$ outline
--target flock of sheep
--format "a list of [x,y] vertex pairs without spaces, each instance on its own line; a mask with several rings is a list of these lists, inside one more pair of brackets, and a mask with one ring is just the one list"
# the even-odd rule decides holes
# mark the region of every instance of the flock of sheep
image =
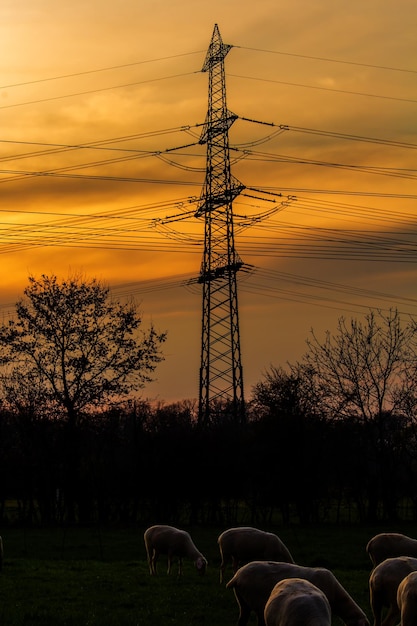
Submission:
[[[348,626],[369,626],[369,621],[363,611],[344,588],[329,569],[297,565],[288,549],[277,535],[250,527],[229,528],[218,536],[218,544],[221,558],[220,569],[220,583],[222,583],[227,565],[231,561],[234,575],[225,586],[233,590],[239,607],[237,626],[247,626],[252,611],[256,614],[259,626],[331,626],[332,614],[336,615]],[[417,626],[417,540],[398,533],[379,533],[367,543],[366,550],[373,564],[369,579],[370,604],[374,619],[374,626]],[[174,557],[178,562],[178,575],[182,576],[182,559],[187,558],[192,560],[200,574],[205,574],[208,561],[197,548],[188,532],[167,525],[153,525],[144,532],[144,539],[150,574],[156,576],[158,556],[167,555],[169,575]],[[3,544],[0,536],[0,571],[3,563]]]
[[[239,608],[238,626],[247,626],[252,611],[256,614],[259,626],[331,626],[332,615],[336,615],[348,626],[369,626],[369,621],[363,611],[344,588],[330,570],[323,568],[301,566],[296,564],[288,549],[277,535],[249,527],[227,529],[217,538],[221,558],[219,583],[223,582],[226,565],[231,561],[234,574],[225,587],[233,589]],[[398,533],[380,533],[371,539],[365,547],[373,566],[369,579],[370,604],[374,619],[374,626],[417,626],[417,540]],[[182,558],[192,559],[199,574],[205,574],[208,561],[197,548],[188,532],[170,526],[156,525],[145,530],[144,539],[150,574],[155,576],[158,555],[166,555],[168,560],[168,575],[174,558],[178,559],[179,567],[178,574],[182,575]]]

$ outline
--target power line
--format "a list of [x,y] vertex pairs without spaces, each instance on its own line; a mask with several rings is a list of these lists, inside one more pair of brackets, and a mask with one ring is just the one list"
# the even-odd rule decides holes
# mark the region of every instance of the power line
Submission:
[[110,151],[144,153],[155,154],[156,151],[142,151],[125,147],[121,148],[108,145],[111,144],[126,142],[143,139],[181,132],[190,132],[192,128],[197,128],[203,124],[195,124],[191,126],[185,125],[164,129],[157,130],[110,138],[78,144],[66,144],[17,140],[10,140],[0,139],[0,143],[7,144],[42,146],[48,146],[48,150],[42,150],[0,157],[0,162],[13,160],[17,160],[39,156],[48,156],[69,151],[82,150],[93,150]]
[[[303,291],[297,291],[295,287],[319,289],[332,293],[333,292],[347,295],[351,298],[346,303],[349,308],[357,307],[369,309],[369,305],[351,301],[353,296],[365,300],[370,299],[374,302],[384,302],[407,306],[417,306],[417,299],[373,290],[365,289],[349,284],[336,283],[306,276],[262,268],[258,266],[250,266],[248,271],[240,281],[240,290],[247,293],[251,293],[264,297],[270,297],[284,301],[282,302],[294,301],[335,308],[330,303],[340,303],[339,298],[326,297],[316,294]],[[138,295],[163,292],[174,289],[186,289],[195,295],[199,294],[199,290],[192,282],[195,273],[184,273],[170,276],[111,284],[109,286],[111,293],[119,298],[127,298]],[[13,310],[16,303],[0,303],[0,310]],[[281,287],[282,283],[288,283],[292,286],[291,290]],[[345,306],[342,310],[346,310]]]
[[[0,180],[0,183],[23,179],[26,178],[61,178],[76,179],[97,180],[115,182],[144,183],[166,185],[191,186],[198,186],[198,183],[191,181],[166,179],[146,178],[122,176],[100,175],[77,174],[61,173],[52,171],[48,172],[38,171],[40,172],[9,170],[0,170],[0,173],[13,174],[17,175],[8,179]],[[81,169],[76,167],[75,167],[71,169]]]
[[396,147],[413,149],[417,149],[417,144],[406,142],[401,142],[394,140],[390,140],[379,138],[356,135],[345,133],[327,131],[320,129],[298,127],[296,126],[288,126],[288,129],[292,131],[309,134],[329,137],[352,141],[356,141]]
[[[110,138],[78,144],[68,144],[0,139],[0,143],[7,144],[43,146],[49,146],[48,150],[41,150],[0,157],[0,162],[17,160],[39,156],[48,156],[69,151],[93,149],[92,150],[112,151],[133,153],[137,155],[162,157],[164,152],[173,152],[181,148],[167,148],[163,150],[141,150],[124,147],[116,147],[108,144],[113,144],[159,136],[181,132],[192,133],[192,129],[203,126],[203,122],[191,125],[187,125]],[[291,131],[340,139],[410,149],[417,149],[417,144],[406,142],[401,142],[372,137],[361,136],[345,133],[326,131],[321,129],[305,128],[267,122],[263,122],[239,116],[240,120],[277,127],[279,130],[264,138],[243,144],[238,144],[230,149],[237,151],[243,151],[248,154],[259,154],[248,150],[248,146],[258,145],[286,131]],[[187,146],[197,145],[197,141],[193,143]],[[93,165],[93,162],[85,165]]]
[[417,70],[411,69],[380,65],[361,62],[357,62],[339,59],[335,59],[326,57],[321,57],[278,51],[269,50],[250,47],[242,46],[234,46],[235,48],[280,55],[296,57],[305,59],[322,61],[334,63],[351,65],[356,66],[400,72],[411,73],[417,73]]
[[[152,63],[204,53],[204,50],[198,50],[178,54],[126,63],[87,70],[27,81],[17,83],[13,83],[0,86],[0,89],[8,89],[35,84],[53,81],[116,70]],[[357,62],[341,59],[337,59],[326,57],[320,57],[280,51],[263,49],[245,46],[233,45],[233,48],[258,52],[288,56],[312,60],[323,61],[338,64],[342,64],[407,73],[417,73],[417,70],[361,62]]]
[[[3,231],[9,246],[0,247],[0,254],[39,246],[73,247],[162,252],[200,253],[202,242],[183,231],[181,238],[167,223],[163,224],[163,233],[171,239],[165,244],[157,237],[158,233],[147,234],[145,230],[154,224],[154,211],[167,210],[174,206],[170,202],[144,206],[143,213],[152,212],[152,219],[144,219],[139,227],[138,220],[143,219],[130,214],[143,211],[139,206],[87,216],[74,213],[63,218],[60,224],[16,224]],[[256,225],[262,231],[292,237],[292,241],[281,241],[275,236],[261,238],[253,236],[242,238],[242,250],[255,256],[272,257],[315,258],[320,259],[381,261],[414,263],[416,245],[412,239],[404,239],[410,232],[399,231],[392,238],[382,231],[369,233],[357,230],[344,231],[345,239],[338,229],[315,229],[307,226],[304,231],[295,225],[275,221]],[[2,158],[8,160],[30,157],[40,157],[70,150],[90,149],[123,152],[128,154],[117,158],[63,167],[48,171],[22,171],[18,174],[25,180],[28,176],[45,177],[85,178],[95,180],[165,184],[196,185],[190,181],[164,180],[141,177],[69,174],[68,172],[89,167],[99,167],[148,156],[155,156],[176,167],[183,167],[171,159],[165,159],[162,151],[147,151],[113,146],[118,142],[140,139],[180,131],[192,132],[198,125],[153,131],[77,145],[6,141],[10,143],[49,146],[50,150],[40,151]],[[416,144],[293,126],[268,124],[276,129],[265,138],[243,144],[233,149],[241,152],[243,158],[269,159],[281,162],[344,168],[386,175],[414,177],[413,170],[407,169],[358,166],[296,158],[278,154],[257,152],[248,148],[265,142],[287,131],[400,148],[415,149]],[[297,197],[294,210],[313,210],[331,214],[336,219],[335,209],[346,219],[359,218],[369,220],[384,220],[391,222],[407,218],[413,224],[413,216],[395,210],[384,215],[371,207],[359,207],[322,200]],[[280,196],[283,192],[319,194],[332,194],[393,199],[417,199],[417,194],[370,192],[278,187],[263,187],[262,191]],[[98,221],[119,220],[136,220],[136,225],[117,228],[98,225]],[[44,101],[123,87],[119,86],[45,99]],[[182,212],[181,220],[192,221],[194,211]],[[21,213],[45,215],[61,215],[56,213],[30,211]],[[174,152],[197,144],[195,143],[164,150]],[[125,66],[115,66],[79,73],[91,73]],[[257,283],[249,288],[262,292],[262,283]],[[403,71],[415,71],[375,66],[384,69]],[[148,284],[149,290],[157,290],[159,286]],[[306,250],[306,242],[313,243],[311,250]],[[168,282],[161,289],[177,286]],[[351,62],[315,58],[321,60],[346,63]],[[11,234],[17,238],[15,243],[10,243]],[[265,290],[266,295],[274,288],[270,285]],[[252,195],[251,200],[266,200]],[[318,284],[311,283],[310,288],[319,288]],[[184,166],[189,172],[199,170]],[[192,200],[187,198],[180,201],[188,203]],[[176,240],[176,247],[172,247],[172,239]],[[152,80],[165,80],[174,76]],[[56,77],[33,82],[60,78]],[[292,297],[288,289],[287,296]]]
[[177,78],[188,76],[198,73],[199,72],[193,71],[179,74],[133,82],[120,85],[116,85],[100,88],[56,96],[29,101],[0,106],[0,109],[8,109],[23,106],[43,103],[73,97],[84,95],[88,95],[100,92],[126,88],[143,84],[162,81]]
[[127,63],[89,70],[50,77],[43,78],[17,83],[0,86],[0,89],[6,89],[53,81],[76,77],[108,71],[127,68],[149,63],[159,62],[160,61],[173,59],[196,54],[200,54],[204,51],[193,51],[195,52],[190,52],[172,55],[164,57]]
[[[394,140],[389,140],[381,138],[369,137],[365,136],[318,129],[303,127],[299,127],[286,124],[279,124],[271,122],[260,121],[242,116],[238,116],[240,120],[258,124],[276,127],[282,132],[291,131],[308,134],[340,139],[389,146],[402,148],[417,149],[417,144],[406,142],[401,142]],[[271,136],[275,136],[274,132]]]
[[412,200],[417,199],[417,194],[411,194],[383,192],[358,191],[322,188],[313,188],[293,187],[279,186],[281,187],[265,185],[264,190],[273,190],[287,192],[291,194],[306,193],[329,195],[335,195],[356,196],[398,199],[410,199]]
[[[198,142],[193,143],[157,151],[130,150],[128,155],[100,161],[95,161],[43,171],[10,170],[2,169],[0,173],[10,175],[0,180],[0,183],[11,182],[29,177],[58,177],[65,176],[65,172],[130,161],[152,156],[160,158],[169,164],[193,172],[200,172],[201,168],[182,166],[164,157],[166,153],[178,151],[189,147],[196,146]],[[257,151],[245,149],[244,154],[245,158],[258,161],[288,163],[303,165],[309,165],[350,170],[358,172],[410,179],[416,179],[415,170],[403,168],[399,169],[385,166],[357,165],[315,160]],[[88,175],[82,175],[78,174],[73,177],[82,178],[140,182],[156,182],[150,179],[145,179],[124,177]],[[173,181],[169,184],[195,184],[190,181]],[[241,151],[237,148],[229,147],[231,151]],[[157,183],[163,183],[161,179],[156,179]]]
[[319,90],[352,95],[383,99],[403,102],[416,103],[417,100],[413,99],[377,94],[359,92],[348,90],[337,89],[328,87],[283,81],[274,79],[262,78],[251,76],[247,76],[236,74],[229,74],[229,76],[242,79],[249,80],[280,84],[288,86],[298,87]]
[[315,160],[270,153],[248,150],[245,151],[248,159],[264,162],[269,162],[290,163],[302,165],[310,165],[333,168],[351,170],[358,172],[410,179],[415,179],[416,176],[411,169],[401,170],[391,167],[382,166],[362,165],[345,164],[341,163]]

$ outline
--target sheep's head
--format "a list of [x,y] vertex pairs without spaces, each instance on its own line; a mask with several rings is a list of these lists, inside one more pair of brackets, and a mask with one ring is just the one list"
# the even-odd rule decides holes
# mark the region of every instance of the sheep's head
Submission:
[[200,575],[204,575],[206,571],[207,565],[207,561],[206,559],[202,557],[198,557],[196,561],[196,566],[197,570]]

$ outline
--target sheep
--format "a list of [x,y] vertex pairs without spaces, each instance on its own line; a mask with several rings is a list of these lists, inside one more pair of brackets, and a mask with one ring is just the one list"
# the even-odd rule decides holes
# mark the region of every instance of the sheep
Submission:
[[240,565],[256,560],[268,560],[294,563],[294,560],[288,549],[277,535],[254,528],[250,527],[240,527],[236,528],[230,528],[219,535],[218,542],[221,557],[220,572],[220,583],[222,583],[228,559],[232,559],[232,565],[233,573],[236,573]]
[[417,611],[417,571],[413,571],[404,578],[398,586],[397,595],[397,603],[401,618],[400,626],[415,626]]
[[369,626],[369,622],[365,614],[348,593],[329,570],[322,568],[311,568],[289,563],[265,561],[254,561],[241,567],[225,587],[233,589],[239,608],[239,615],[237,626],[247,626],[252,610],[257,614],[258,626],[265,626],[264,615],[265,606],[276,583],[285,578],[300,578],[308,580],[325,593],[333,612],[341,618],[347,626]]
[[[400,620],[400,612],[397,602],[397,594],[398,588],[402,580],[410,573],[417,570],[417,558],[404,556],[387,558],[372,570],[369,579],[370,604],[374,617],[374,626],[394,626]],[[384,619],[382,622],[382,613],[384,608],[388,609]]]
[[318,626],[331,626],[331,610],[328,599],[324,593],[309,581],[301,578],[291,578],[282,580],[275,585],[266,604],[264,612],[264,619],[266,626]]
[[398,533],[380,533],[371,538],[366,547],[366,551],[370,558],[374,567],[386,559],[394,557],[403,556],[417,557],[417,540],[411,538],[405,535]]
[[193,542],[189,533],[171,526],[163,525],[155,525],[148,528],[144,534],[144,539],[150,573],[152,575],[156,575],[157,571],[157,561],[160,554],[167,555],[168,561],[168,565],[167,574],[170,574],[173,557],[178,557],[178,576],[182,576],[182,561],[183,557],[187,557],[193,560],[199,574],[204,574],[208,563],[206,559]]

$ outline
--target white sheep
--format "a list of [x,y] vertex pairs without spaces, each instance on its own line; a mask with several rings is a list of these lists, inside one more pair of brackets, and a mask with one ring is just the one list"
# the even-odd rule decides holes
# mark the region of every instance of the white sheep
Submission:
[[194,544],[189,533],[171,526],[163,525],[154,525],[146,530],[144,534],[144,539],[150,573],[152,575],[157,574],[157,561],[160,554],[167,555],[168,563],[167,574],[170,574],[173,557],[178,557],[178,575],[182,576],[182,558],[187,557],[194,561],[197,571],[201,574],[205,573],[207,565],[207,560]]
[[[374,618],[374,626],[394,626],[400,620],[400,612],[397,602],[397,594],[398,588],[402,580],[410,573],[417,570],[417,558],[403,556],[386,559],[372,570],[369,580],[370,603]],[[382,613],[385,607],[388,610],[382,622]]]
[[331,572],[323,568],[311,568],[289,563],[265,561],[255,561],[241,567],[226,585],[227,588],[233,589],[239,608],[239,616],[237,626],[247,626],[252,610],[257,614],[258,626],[265,626],[264,615],[265,606],[272,590],[277,583],[285,578],[300,578],[308,580],[325,593],[334,614],[340,617],[347,626],[369,626],[369,622],[365,614]]
[[413,571],[404,578],[399,585],[397,592],[397,604],[400,612],[401,618],[400,626],[415,626],[417,613],[417,571]]
[[394,557],[403,556],[417,557],[417,540],[411,538],[405,535],[398,533],[381,533],[374,536],[368,543],[366,547],[366,551],[370,558],[374,567],[386,559]]
[[251,561],[260,560],[280,561],[285,562],[294,563],[294,560],[288,549],[278,536],[272,533],[263,531],[256,528],[248,527],[240,527],[227,529],[218,536],[218,543],[221,557],[220,572],[220,583],[222,583],[227,563],[231,558],[233,573],[235,573],[241,565]]
[[264,619],[266,626],[331,626],[331,610],[329,602],[325,594],[313,584],[307,580],[299,578],[291,578],[289,579],[284,579],[276,584],[273,589],[266,604],[264,612]]

